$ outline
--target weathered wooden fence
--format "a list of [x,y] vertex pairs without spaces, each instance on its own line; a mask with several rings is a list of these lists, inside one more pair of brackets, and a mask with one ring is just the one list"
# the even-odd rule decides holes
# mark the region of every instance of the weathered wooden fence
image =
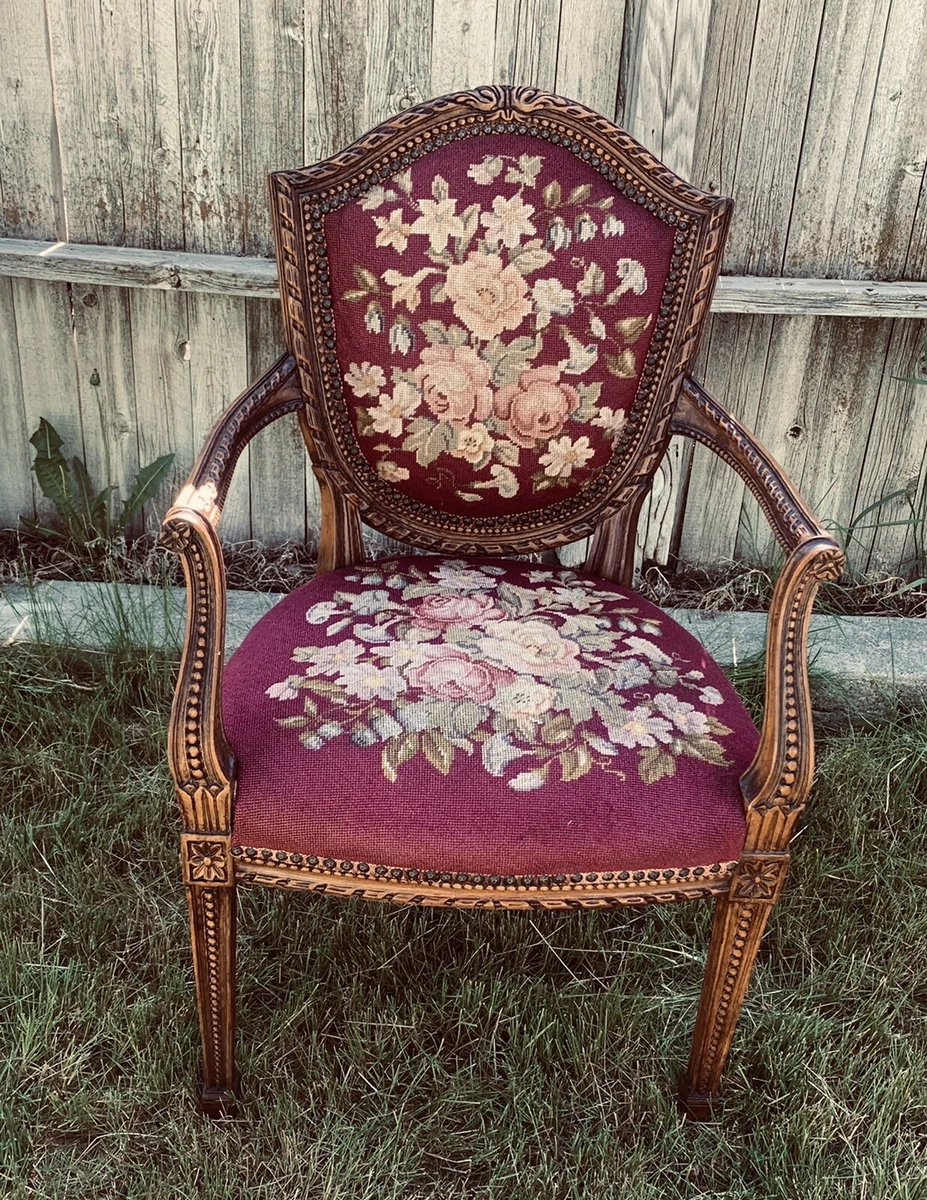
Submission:
[[[903,488],[914,501],[925,489],[927,392],[899,380],[916,370],[927,302],[927,11],[922,0],[464,0],[45,0],[0,0],[0,332],[0,522],[8,524],[35,506],[27,437],[44,414],[86,458],[93,474],[124,486],[140,464],[173,449],[178,484],[208,426],[233,396],[280,352],[272,265],[257,260],[273,253],[264,179],[270,168],[300,165],[335,150],[379,120],[427,96],[485,82],[533,84],[579,99],[616,119],[694,182],[737,198],[726,273],[699,364],[707,385],[759,432],[826,518],[843,526],[879,497]],[[705,562],[764,553],[769,544],[751,501],[725,467],[675,444],[653,494],[642,539],[648,554]],[[227,510],[227,534],[271,541],[315,532],[317,502],[294,423],[280,423],[261,434],[241,463]],[[898,566],[912,550],[906,503],[898,502],[858,538],[856,563]]]

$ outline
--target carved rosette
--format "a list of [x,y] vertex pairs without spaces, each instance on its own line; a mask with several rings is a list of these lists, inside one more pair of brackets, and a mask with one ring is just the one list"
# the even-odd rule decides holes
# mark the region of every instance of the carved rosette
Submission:
[[732,883],[730,895],[730,899],[775,902],[782,888],[788,870],[789,855],[756,856],[745,855],[739,864]]
[[194,835],[182,835],[182,861],[185,883],[190,884],[217,885],[228,884],[232,881],[231,864],[228,839],[211,838]]

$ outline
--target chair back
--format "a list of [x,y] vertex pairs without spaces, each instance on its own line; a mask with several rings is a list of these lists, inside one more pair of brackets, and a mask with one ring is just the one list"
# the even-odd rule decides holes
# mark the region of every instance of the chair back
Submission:
[[643,495],[665,449],[678,388],[693,359],[718,272],[732,202],[690,187],[616,125],[574,102],[530,88],[485,87],[429,101],[383,123],[343,152],[303,169],[270,176],[285,324],[306,400],[304,428],[318,479],[367,524],[409,545],[446,552],[523,553],[567,543],[592,533],[599,521]]

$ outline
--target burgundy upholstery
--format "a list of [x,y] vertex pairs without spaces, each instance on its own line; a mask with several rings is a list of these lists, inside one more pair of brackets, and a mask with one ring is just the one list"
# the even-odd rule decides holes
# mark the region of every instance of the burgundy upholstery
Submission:
[[466,560],[419,555],[330,573],[299,588],[260,620],[228,663],[222,696],[227,734],[240,765],[233,835],[239,845],[387,865],[505,875],[692,866],[734,860],[743,848],[744,820],[738,781],[758,746],[756,728],[723,674],[697,641],[652,604],[618,586],[568,570],[494,559]]
[[558,144],[515,133],[450,141],[325,217],[340,370],[346,385],[344,393],[363,454],[385,482],[414,498],[454,514],[479,517],[540,509],[583,488],[609,460],[623,432],[653,337],[666,318],[660,310],[674,247],[674,228],[618,191],[592,165]]

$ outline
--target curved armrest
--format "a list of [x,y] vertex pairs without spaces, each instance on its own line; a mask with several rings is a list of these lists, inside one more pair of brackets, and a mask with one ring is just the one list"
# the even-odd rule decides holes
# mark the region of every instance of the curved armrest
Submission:
[[221,680],[224,662],[226,611],[226,583],[224,563],[216,529],[236,461],[250,438],[280,415],[299,409],[304,403],[292,357],[284,356],[228,408],[212,429],[188,479],[162,523],[161,544],[181,557],[187,588],[187,617],[183,651],[170,722],[167,754],[186,831],[226,835],[231,831],[234,759],[224,733],[221,711]]
[[773,531],[787,554],[802,542],[812,537],[829,538],[836,549],[837,543],[818,521],[772,454],[734,417],[689,376],[682,383],[677,410],[671,424],[671,432],[692,438],[704,444],[725,461],[741,476],[762,508]]
[[304,398],[299,384],[295,359],[285,354],[257,381],[247,389],[230,405],[213,426],[186,482],[165,519],[165,525],[178,508],[201,512],[214,526],[218,523],[236,462],[244,448],[254,435],[284,414],[299,410],[304,404]]
[[799,814],[806,804],[814,770],[814,742],[807,663],[807,638],[814,598],[820,582],[838,579],[845,563],[841,547],[814,516],[772,455],[693,379],[685,379],[671,431],[702,442],[731,465],[740,474],[763,509],[777,537],[789,556],[773,590],[767,633],[765,709],[757,755],[740,781],[747,812],[746,852],[784,852]]

